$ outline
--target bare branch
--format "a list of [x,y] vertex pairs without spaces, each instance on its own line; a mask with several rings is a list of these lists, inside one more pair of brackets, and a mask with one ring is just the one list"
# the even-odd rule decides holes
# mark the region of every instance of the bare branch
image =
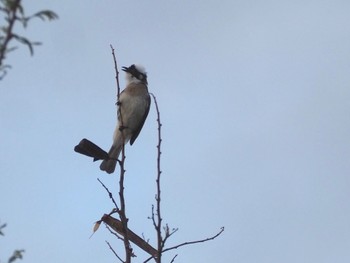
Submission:
[[179,255],[176,254],[173,258],[170,263],[172,263],[176,260],[174,259]]
[[157,261],[159,263],[161,262],[161,258],[162,252],[164,246],[165,240],[163,240],[161,231],[162,229],[161,205],[161,184],[160,186],[161,170],[160,164],[161,158],[161,141],[162,143],[161,134],[161,127],[162,125],[160,119],[160,113],[157,101],[155,95],[152,93],[149,94],[154,98],[154,103],[156,107],[157,116],[158,132],[157,158],[157,174],[156,183],[157,187],[156,202],[156,206],[157,222],[155,222],[153,205],[152,208],[152,217],[153,223],[156,229],[157,235],[158,252]]
[[99,178],[97,179],[100,183],[105,189],[108,193],[109,195],[109,197],[112,201],[115,206],[115,207],[117,210],[118,212],[119,210],[118,206],[117,204],[113,196],[113,195],[109,190],[103,183]]
[[119,256],[113,248],[108,241],[105,241],[109,247],[110,249],[114,254],[121,262],[125,263]]
[[120,236],[119,236],[117,232],[113,231],[112,230],[109,225],[105,223],[105,225],[108,231],[113,235],[117,237],[117,239],[119,239],[123,241],[124,239]]
[[[125,171],[124,167],[125,161],[125,145],[123,142],[122,147],[122,158],[119,163],[120,167],[119,188],[120,207],[119,214],[120,219],[122,223],[124,236],[124,245],[126,257],[126,263],[130,263],[133,255],[133,251],[130,244],[128,234],[128,220],[126,216],[125,206],[124,189],[124,181]],[[115,70],[116,74],[117,90],[117,96],[118,114],[119,120],[120,118],[121,127],[123,127],[123,120],[121,111],[121,107],[119,99],[120,99],[120,93],[119,74],[116,56],[115,51],[112,45],[110,45],[114,62]],[[122,137],[122,141],[125,142],[123,130],[121,130]]]
[[120,92],[119,75],[118,67],[116,58],[115,51],[112,45],[110,45],[112,51],[112,55],[113,57],[115,70],[116,76],[115,75],[117,86],[117,91],[116,89],[117,99],[117,103],[119,102]]
[[152,214],[152,215],[150,219],[152,220],[153,225],[157,231],[157,224],[155,220],[154,205],[152,205],[152,210],[151,208]]
[[169,227],[166,223],[166,227],[164,228],[165,230],[165,236],[162,243],[162,246],[163,248],[168,238],[172,236],[172,235],[178,231],[178,228],[173,228],[171,232],[170,233]]
[[143,262],[143,263],[147,263],[148,262],[152,259],[155,259],[156,261],[156,257],[152,256],[150,257]]
[[222,227],[220,231],[215,235],[211,237],[200,240],[195,241],[185,242],[180,244],[163,250],[163,252],[166,252],[171,250],[176,249],[183,246],[194,244],[206,242],[214,239],[220,235],[224,230],[224,227]]

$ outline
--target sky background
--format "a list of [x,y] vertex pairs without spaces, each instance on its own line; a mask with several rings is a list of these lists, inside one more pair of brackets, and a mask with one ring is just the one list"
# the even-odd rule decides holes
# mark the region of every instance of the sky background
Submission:
[[[14,67],[0,84],[0,221],[9,225],[4,229],[5,236],[0,238],[0,258],[4,263],[15,249],[25,249],[24,263],[52,262],[114,262],[118,261],[104,242],[108,240],[119,254],[123,255],[122,241],[116,239],[103,227],[89,240],[94,222],[113,209],[113,205],[97,180],[99,178],[117,194],[118,176],[100,172],[98,164],[72,150],[82,138],[88,138],[105,149],[109,149],[116,120],[115,97],[115,74],[110,44],[115,46],[119,67],[141,62],[147,69],[150,91],[156,95],[161,112],[162,130],[162,208],[164,223],[179,230],[169,241],[167,246],[212,236],[224,226],[226,231],[214,241],[182,248],[166,254],[164,262],[170,262],[175,254],[179,254],[174,262],[301,263],[350,262],[350,2],[341,0],[265,1],[236,0],[208,1],[143,1],[109,0],[75,1],[38,0],[24,2],[27,15],[46,8],[55,11],[61,18],[53,22],[32,21],[24,34],[30,39],[44,42],[31,58],[25,46],[10,54],[6,62]],[[139,234],[143,233],[154,245],[156,234],[149,219],[155,193],[157,128],[155,107],[153,102],[148,118],[140,135],[132,147],[127,147],[125,192],[130,229]],[[136,248],[137,257],[133,262],[143,262],[148,256]],[[124,75],[120,74],[121,87],[125,86]]]

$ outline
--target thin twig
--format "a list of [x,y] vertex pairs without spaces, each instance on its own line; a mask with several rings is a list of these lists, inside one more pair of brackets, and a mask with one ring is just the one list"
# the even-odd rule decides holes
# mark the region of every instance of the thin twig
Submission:
[[147,263],[148,262],[152,259],[155,259],[156,261],[156,258],[152,256],[150,257],[143,262],[143,263]]
[[119,210],[118,206],[117,204],[113,196],[113,195],[109,190],[98,177],[97,179],[100,183],[105,189],[108,193],[109,194],[109,198],[111,199],[117,210],[118,212]]
[[157,224],[155,220],[154,206],[152,203],[151,213],[152,211],[152,216],[151,217],[153,225],[155,228],[156,230],[157,228]]
[[153,208],[152,206],[152,212],[153,222],[157,232],[157,233],[158,255],[156,260],[159,263],[161,262],[161,258],[162,252],[164,246],[164,242],[162,236],[161,229],[162,231],[162,227],[161,206],[160,207],[161,199],[161,184],[160,186],[161,170],[160,164],[161,158],[161,141],[162,143],[161,134],[161,127],[162,125],[160,119],[160,113],[157,101],[155,96],[153,93],[149,93],[151,94],[154,100],[154,103],[156,107],[157,116],[158,130],[158,135],[157,156],[157,175],[156,182],[157,188],[156,201],[157,221],[155,224]]
[[174,259],[179,255],[176,254],[173,258],[170,263],[172,263],[176,260]]
[[115,76],[116,78],[117,88],[116,92],[117,96],[117,102],[119,102],[120,92],[119,77],[119,73],[117,63],[116,57],[115,55],[115,51],[112,45],[110,45],[112,51],[112,55],[113,57],[115,70],[116,76]]
[[125,263],[118,255],[108,241],[105,241],[109,247],[110,249],[114,254],[121,262]]
[[112,230],[109,226],[109,225],[105,223],[105,225],[108,230],[111,234],[115,236],[119,239],[123,241],[124,239],[120,236],[119,236],[117,232],[113,231]]
[[174,228],[171,233],[169,230],[169,228],[167,224],[166,227],[166,234],[163,240],[163,248],[168,238],[172,236],[172,235],[178,231],[178,228]]
[[224,227],[222,227],[220,231],[215,235],[211,237],[200,240],[195,241],[185,242],[180,244],[163,250],[163,252],[166,252],[171,250],[176,249],[183,246],[194,244],[206,242],[214,239],[220,235],[224,230]]

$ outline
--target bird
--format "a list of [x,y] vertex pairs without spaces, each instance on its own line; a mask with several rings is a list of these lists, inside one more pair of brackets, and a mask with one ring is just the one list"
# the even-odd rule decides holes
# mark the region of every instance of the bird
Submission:
[[134,143],[140,132],[144,124],[149,112],[151,99],[148,90],[147,74],[144,67],[138,64],[133,64],[129,67],[122,67],[122,69],[126,74],[126,87],[120,94],[118,102],[117,101],[118,109],[117,114],[118,118],[118,122],[115,129],[113,137],[113,143],[108,153],[108,158],[103,160],[100,166],[100,169],[110,174],[114,172],[118,158],[123,146],[130,141],[130,146]]

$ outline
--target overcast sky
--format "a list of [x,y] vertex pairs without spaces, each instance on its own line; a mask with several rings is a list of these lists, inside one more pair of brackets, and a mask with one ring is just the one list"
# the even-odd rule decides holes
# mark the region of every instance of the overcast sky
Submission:
[[[178,253],[175,262],[300,263],[350,262],[350,2],[341,0],[265,1],[238,0],[216,1],[156,1],[94,0],[90,1],[24,0],[25,11],[30,14],[43,9],[51,9],[59,15],[59,20],[52,22],[33,21],[23,34],[30,39],[44,42],[31,57],[24,46],[9,55],[7,62],[14,66],[0,83],[0,223],[8,223],[4,237],[0,237],[0,259],[5,262],[14,249],[25,248],[24,263],[53,262],[114,262],[118,261],[104,242],[108,241],[123,256],[122,242],[116,239],[103,227],[89,240],[94,222],[114,207],[97,178],[117,193],[117,175],[108,175],[99,171],[98,164],[72,150],[82,138],[88,138],[106,150],[110,147],[116,120],[115,97],[115,74],[110,44],[115,46],[119,67],[142,63],[148,72],[149,90],[157,96],[163,125],[162,172],[163,222],[180,229],[169,241],[168,246],[215,235],[223,225],[226,231],[213,241],[169,252],[164,258],[167,263]],[[155,107],[153,103],[145,126],[133,146],[126,148],[126,183],[127,214],[130,228],[150,239],[151,245],[156,243],[152,222],[146,218],[150,215],[155,193],[157,128]],[[134,262],[143,262],[148,256],[136,248],[137,257]],[[121,86],[125,85],[124,74],[120,73]]]

